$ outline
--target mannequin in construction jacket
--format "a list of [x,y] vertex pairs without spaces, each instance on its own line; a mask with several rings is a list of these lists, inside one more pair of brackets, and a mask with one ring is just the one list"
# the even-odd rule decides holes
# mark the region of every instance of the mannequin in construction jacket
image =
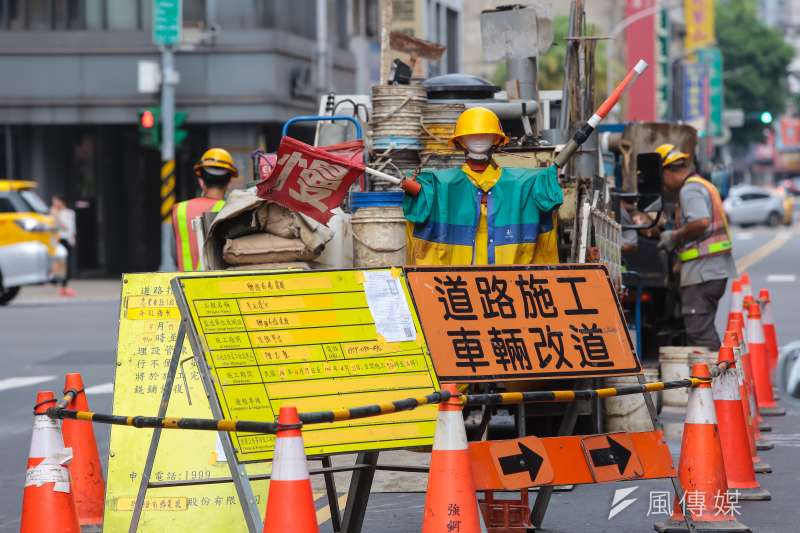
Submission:
[[516,168],[501,168],[492,160],[491,153],[508,141],[495,114],[490,109],[475,107],[464,111],[458,119],[451,143],[465,150],[467,161],[462,167],[439,170],[423,170],[414,181],[404,180],[404,213],[409,224],[408,263],[419,265],[524,264],[550,264],[558,262],[556,221],[557,211],[563,200],[555,166],[538,169]]

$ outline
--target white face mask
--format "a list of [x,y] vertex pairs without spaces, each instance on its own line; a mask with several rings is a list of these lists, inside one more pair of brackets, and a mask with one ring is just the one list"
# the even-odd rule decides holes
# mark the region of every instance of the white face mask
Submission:
[[460,141],[467,151],[469,159],[478,160],[484,160],[488,159],[488,153],[492,147],[497,143],[497,136],[494,134],[474,134],[472,135],[466,135],[461,138]]

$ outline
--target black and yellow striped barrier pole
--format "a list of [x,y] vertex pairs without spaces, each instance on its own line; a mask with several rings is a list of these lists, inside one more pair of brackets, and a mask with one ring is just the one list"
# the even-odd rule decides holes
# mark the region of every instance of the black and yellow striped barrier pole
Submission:
[[175,203],[175,189],[176,185],[175,174],[175,160],[171,159],[162,162],[160,175],[161,179],[161,187],[160,191],[161,205],[160,211],[162,223],[167,224],[171,224],[171,215],[172,209]]
[[[60,406],[68,404],[63,399],[57,406],[47,409],[47,415],[54,419],[71,419],[116,425],[122,425],[143,428],[182,429],[273,434],[279,430],[278,423],[224,419],[220,420],[212,419],[115,415],[65,409]],[[693,388],[710,380],[692,377],[680,380],[596,389],[497,393],[491,394],[459,395],[466,406],[487,405],[506,405],[522,403],[579,401],[660,391],[681,388]],[[370,405],[326,411],[303,413],[299,415],[302,425],[327,423],[364,418],[408,410],[449,400],[452,396],[448,391],[437,391],[429,395]]]
[[175,161],[174,157],[162,161],[160,176],[161,180],[160,195],[161,237],[161,258],[159,270],[163,272],[176,270],[174,255],[174,243],[172,223],[172,209],[176,202],[176,190]]

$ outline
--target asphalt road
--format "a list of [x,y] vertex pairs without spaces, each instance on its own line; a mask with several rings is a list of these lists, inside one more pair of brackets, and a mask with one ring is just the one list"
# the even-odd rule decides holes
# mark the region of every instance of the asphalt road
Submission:
[[[31,431],[31,410],[37,390],[48,389],[60,392],[65,372],[81,371],[90,393],[89,401],[93,410],[109,412],[110,408],[118,309],[114,283],[103,286],[87,284],[76,300],[57,300],[49,288],[26,289],[19,300],[0,310],[0,353],[4,363],[0,369],[0,403],[5,414],[0,425],[0,484],[4,489],[0,495],[0,532],[18,531],[22,488]],[[635,532],[652,530],[652,524],[663,517],[648,516],[649,491],[667,491],[672,487],[666,480],[587,486],[553,496],[543,532],[602,531]],[[797,278],[800,262],[800,228],[750,228],[734,230],[734,253],[739,263],[746,262],[755,288],[768,287],[772,292],[774,314],[781,344],[800,338],[797,316],[800,288]],[[796,492],[800,482],[797,454],[800,447],[800,402],[785,398],[781,399],[789,412],[786,417],[769,419],[775,430],[766,437],[775,440],[776,449],[762,453],[775,470],[774,474],[758,476],[761,482],[773,495],[773,502],[746,502],[742,504],[742,521],[760,533],[780,533],[797,530]],[[418,533],[424,498],[422,493],[376,493],[371,496],[364,532]],[[626,498],[637,498],[631,506],[609,521],[608,516],[614,490],[636,487]],[[108,432],[106,426],[95,426],[101,457],[108,454]],[[728,304],[724,300],[719,321],[723,321]],[[331,531],[329,520],[322,527],[322,531]],[[325,504],[324,497],[316,502],[320,510]]]

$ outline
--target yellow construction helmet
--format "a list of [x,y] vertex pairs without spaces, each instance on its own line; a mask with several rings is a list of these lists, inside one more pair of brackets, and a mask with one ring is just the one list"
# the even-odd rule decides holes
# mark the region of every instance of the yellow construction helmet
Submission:
[[677,149],[675,145],[667,143],[668,144],[663,144],[656,148],[656,152],[661,156],[662,166],[665,167],[681,160],[687,160],[691,157],[686,153],[682,152]]
[[457,139],[465,135],[482,134],[496,134],[500,139],[495,146],[500,146],[505,145],[509,140],[503,131],[499,120],[496,114],[488,108],[482,107],[472,107],[461,113],[457,120],[453,135],[449,141],[449,146],[455,146]]
[[228,171],[232,177],[238,177],[238,171],[233,162],[231,155],[227,150],[220,148],[210,148],[204,153],[199,161],[193,166],[196,176],[201,177],[203,168],[209,168],[222,169]]

